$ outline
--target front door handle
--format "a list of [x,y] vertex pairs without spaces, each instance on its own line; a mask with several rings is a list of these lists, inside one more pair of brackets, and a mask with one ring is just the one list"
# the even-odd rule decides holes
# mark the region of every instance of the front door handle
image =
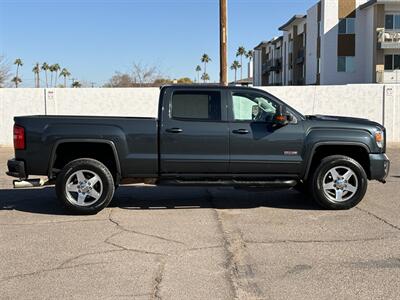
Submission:
[[182,133],[183,131],[183,129],[179,128],[170,128],[165,130],[167,131],[165,132],[174,133]]
[[245,129],[239,129],[231,131],[235,134],[248,134],[249,132],[249,130]]

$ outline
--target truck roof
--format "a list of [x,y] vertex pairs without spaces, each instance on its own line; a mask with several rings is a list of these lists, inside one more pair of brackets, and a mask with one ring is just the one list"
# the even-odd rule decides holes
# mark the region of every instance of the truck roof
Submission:
[[161,86],[160,85],[160,90],[162,89],[171,87],[176,88],[184,88],[197,89],[195,88],[202,89],[208,88],[213,89],[217,88],[224,89],[235,89],[252,90],[256,90],[255,88],[249,87],[240,86],[234,85],[230,85],[226,86],[218,84],[169,84]]

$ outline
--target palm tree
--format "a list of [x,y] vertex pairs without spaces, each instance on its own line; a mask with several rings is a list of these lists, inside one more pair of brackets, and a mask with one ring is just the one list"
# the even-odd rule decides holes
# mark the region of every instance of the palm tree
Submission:
[[237,79],[237,71],[240,67],[241,69],[241,66],[239,62],[240,61],[235,60],[232,64],[230,68],[232,70],[234,70],[235,77],[233,78],[235,78],[234,82],[236,83]]
[[[240,57],[240,65],[243,65],[242,60],[244,54],[245,56],[246,52],[246,51],[244,47],[242,46],[240,46],[237,51],[236,56],[237,57],[241,56]],[[243,79],[242,74],[242,69],[241,67],[240,78],[241,79]]]
[[197,82],[200,82],[200,75],[201,69],[200,65],[197,65],[196,69],[195,69],[197,73]]
[[50,81],[50,87],[54,86],[53,85],[53,79],[54,65],[50,65],[49,68],[49,70],[51,74],[50,78],[51,76]]
[[205,84],[209,79],[210,81],[210,78],[208,74],[207,73],[203,73],[201,78],[204,82]]
[[67,87],[66,82],[67,77],[68,77],[72,74],[65,68],[64,67],[61,71],[59,76],[61,77],[62,75],[64,78],[64,88],[66,88]]
[[204,74],[202,75],[207,74],[206,69],[207,63],[211,62],[212,61],[210,57],[207,54],[203,54],[202,59],[201,57],[201,62],[204,63]]
[[81,87],[81,83],[79,81],[75,81],[75,79],[72,84],[72,87],[75,88],[80,88]]
[[55,63],[57,64],[51,65],[53,66],[53,70],[55,73],[55,80],[54,87],[57,87],[57,85],[58,71],[62,68],[60,68],[59,64]]
[[48,80],[47,71],[48,71],[50,67],[49,66],[46,62],[44,62],[41,67],[41,68],[45,73],[46,86],[48,89]]
[[36,63],[32,70],[33,74],[34,72],[35,82],[35,87],[38,88],[40,87],[40,68],[39,63]]
[[249,77],[248,75],[249,78],[252,77],[252,74],[250,74],[250,66],[253,58],[254,52],[253,50],[249,50],[245,55],[248,60],[249,64],[248,65],[248,71],[249,75],[248,73]]
[[13,79],[13,80],[11,81],[15,83],[15,87],[18,88],[18,84],[22,82],[22,80],[18,77],[19,67],[23,65],[23,63],[21,59],[19,58],[17,58],[14,63],[17,66],[16,71],[16,75]]
[[19,86],[17,85],[23,81],[18,77],[16,76],[12,78],[11,82],[15,83],[16,88]]

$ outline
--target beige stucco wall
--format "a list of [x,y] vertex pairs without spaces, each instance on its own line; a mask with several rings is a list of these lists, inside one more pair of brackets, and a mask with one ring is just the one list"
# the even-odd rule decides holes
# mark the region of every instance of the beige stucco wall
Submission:
[[[157,117],[159,88],[109,89],[96,88],[89,89],[0,89],[0,145],[12,145],[12,139],[13,116],[46,114],[59,115],[138,116],[149,117]],[[344,85],[340,86],[307,86],[265,87],[261,88],[280,98],[304,114],[322,114],[351,116],[371,119],[385,125],[387,129],[387,134],[389,142],[400,142],[400,88],[395,85]]]

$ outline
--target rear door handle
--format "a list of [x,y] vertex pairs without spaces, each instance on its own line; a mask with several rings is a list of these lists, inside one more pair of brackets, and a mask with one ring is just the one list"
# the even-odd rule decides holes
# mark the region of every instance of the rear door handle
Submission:
[[235,134],[248,134],[249,132],[249,130],[245,129],[239,129],[231,131]]
[[179,128],[170,128],[165,130],[167,131],[165,132],[174,133],[182,133],[183,131],[183,129]]

